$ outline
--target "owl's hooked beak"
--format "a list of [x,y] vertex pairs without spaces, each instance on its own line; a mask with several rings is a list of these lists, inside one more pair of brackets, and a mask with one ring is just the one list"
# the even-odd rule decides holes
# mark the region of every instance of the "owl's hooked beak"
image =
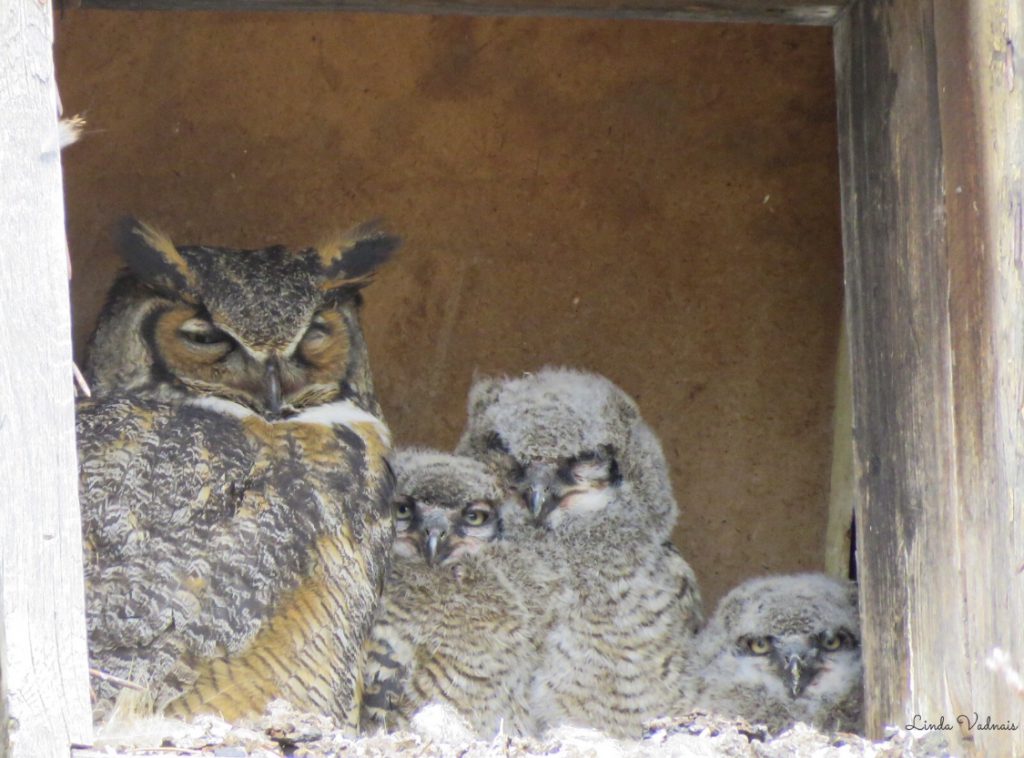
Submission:
[[423,524],[424,539],[423,544],[423,553],[427,564],[433,566],[442,561],[447,555],[447,538],[450,525],[446,517],[441,512],[435,512],[427,515]]
[[264,385],[267,408],[272,414],[276,414],[280,413],[282,405],[282,394],[280,376],[280,369],[276,360],[272,358],[267,361],[264,376]]
[[802,667],[802,659],[798,656],[793,656],[789,661],[786,669],[789,680],[788,684],[790,693],[793,698],[797,697],[803,689],[803,685],[801,681]]
[[424,550],[427,563],[432,565],[436,557],[439,536],[436,533],[428,535]]
[[541,462],[533,462],[528,465],[523,473],[519,483],[518,488],[536,524],[542,524],[550,512],[557,503],[552,497],[551,486],[553,475],[552,467]]
[[537,485],[529,487],[527,494],[527,501],[532,515],[536,521],[540,521],[544,513],[544,506],[548,499],[547,488]]
[[808,685],[812,683],[821,669],[821,665],[814,650],[808,649],[789,649],[779,651],[779,658],[778,662],[789,696],[795,699],[800,696]]

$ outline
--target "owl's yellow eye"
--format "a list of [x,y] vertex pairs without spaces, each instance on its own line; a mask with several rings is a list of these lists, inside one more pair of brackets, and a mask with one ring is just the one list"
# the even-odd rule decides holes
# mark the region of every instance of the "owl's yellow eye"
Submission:
[[770,639],[765,637],[755,637],[746,640],[746,644],[750,652],[756,655],[765,655],[769,653],[772,647]]
[[408,520],[412,518],[414,511],[414,505],[410,500],[406,499],[396,503],[395,508],[395,517],[400,520]]
[[839,649],[842,645],[842,641],[839,636],[830,632],[828,632],[822,635],[821,642],[822,648],[827,651],[834,651]]
[[480,507],[469,507],[464,511],[463,518],[466,524],[470,526],[481,526],[486,522],[490,514],[488,510]]

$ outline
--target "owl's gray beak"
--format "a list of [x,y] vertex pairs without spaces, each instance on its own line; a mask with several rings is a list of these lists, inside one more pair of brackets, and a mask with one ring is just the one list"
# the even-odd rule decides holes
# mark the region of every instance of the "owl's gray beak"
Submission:
[[427,515],[424,520],[423,527],[424,534],[423,549],[424,558],[429,565],[434,565],[445,556],[446,539],[448,535],[449,523],[447,519],[442,513],[436,512]]
[[803,689],[803,684],[801,680],[802,668],[802,659],[798,656],[792,656],[787,665],[788,686],[792,697],[797,697]]
[[528,464],[523,472],[517,487],[535,522],[540,525],[546,517],[552,505],[551,490],[551,484],[554,473],[553,467],[541,461],[535,461]]
[[548,498],[548,494],[546,488],[534,485],[529,488],[527,494],[527,500],[531,513],[536,521],[540,521],[544,513],[544,507]]
[[267,408],[271,413],[276,414],[280,412],[282,405],[282,396],[280,376],[280,370],[276,360],[272,358],[266,364],[264,379],[264,385]]
[[790,696],[795,699],[800,696],[808,685],[812,683],[821,668],[821,664],[816,658],[814,651],[805,649],[798,651],[792,650],[782,651],[781,665],[783,678]]
[[433,565],[437,555],[437,549],[439,538],[438,534],[434,533],[427,536],[427,538],[424,549],[425,557],[428,564]]

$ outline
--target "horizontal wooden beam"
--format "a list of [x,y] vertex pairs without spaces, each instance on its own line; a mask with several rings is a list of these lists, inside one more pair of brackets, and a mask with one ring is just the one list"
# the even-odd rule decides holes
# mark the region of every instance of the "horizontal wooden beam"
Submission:
[[849,0],[820,0],[814,3],[803,0],[80,0],[83,8],[117,10],[311,11],[381,12],[394,13],[448,15],[452,14],[590,18],[762,23],[829,26],[836,22]]

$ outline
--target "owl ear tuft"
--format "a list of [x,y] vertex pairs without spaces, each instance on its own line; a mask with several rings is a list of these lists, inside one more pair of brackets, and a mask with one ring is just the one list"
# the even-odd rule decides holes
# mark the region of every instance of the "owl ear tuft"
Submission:
[[187,262],[169,238],[154,227],[133,218],[128,217],[121,220],[119,227],[119,251],[127,266],[141,281],[158,290],[192,300],[194,295],[194,277]]
[[469,391],[467,403],[468,416],[472,418],[480,414],[497,400],[503,380],[491,377],[474,377],[473,383]]
[[635,400],[624,392],[616,388],[618,391],[613,401],[616,406],[620,418],[625,422],[629,424],[636,423],[642,419],[639,407]]
[[377,270],[389,260],[401,244],[400,237],[387,234],[379,228],[379,222],[374,221],[362,225],[339,238],[319,245],[316,249],[321,261],[325,278],[321,288],[327,290],[345,287],[350,288],[361,288],[370,283]]

